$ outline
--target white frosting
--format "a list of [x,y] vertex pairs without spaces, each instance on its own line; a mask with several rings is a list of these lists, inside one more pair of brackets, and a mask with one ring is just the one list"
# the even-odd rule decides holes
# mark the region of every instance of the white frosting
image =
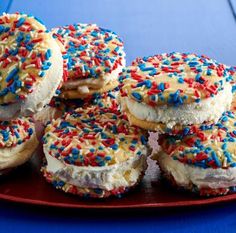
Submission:
[[120,97],[121,104],[123,109],[127,108],[132,115],[141,120],[152,122],[157,122],[165,123],[169,129],[177,124],[184,125],[195,124],[199,124],[205,121],[212,121],[217,122],[220,117],[224,111],[229,110],[231,105],[232,99],[232,86],[228,83],[226,83],[224,89],[217,94],[213,97],[202,100],[198,103],[185,104],[177,107],[164,105],[165,106],[152,107],[142,103],[139,103],[127,97]]
[[46,170],[53,173],[60,179],[67,183],[83,188],[98,188],[110,191],[110,190],[121,187],[129,187],[135,185],[138,181],[142,172],[144,172],[147,166],[146,157],[146,150],[143,156],[132,158],[122,163],[108,166],[100,167],[95,167],[91,166],[85,167],[66,164],[51,156],[48,152],[46,147],[44,145],[44,151],[47,161],[47,165]]
[[16,117],[20,115],[25,116],[33,115],[32,114],[42,110],[45,105],[49,103],[60,83],[62,79],[63,71],[63,61],[61,52],[59,47],[57,43],[53,41],[51,44],[52,56],[50,59],[50,61],[52,64],[50,68],[46,73],[45,77],[43,77],[41,81],[36,85],[32,93],[28,94],[27,98],[25,100],[19,101],[15,103],[4,106],[0,104],[0,120],[9,120]]
[[193,184],[199,188],[210,188],[214,189],[221,188],[227,188],[232,186],[236,186],[236,168],[230,168],[226,169],[218,168],[217,169],[209,168],[203,169],[205,168],[196,167],[186,164],[181,163],[177,160],[172,159],[172,157],[163,152],[158,152],[157,159],[160,166],[167,174],[171,174],[178,185],[182,186],[187,188]]
[[34,132],[30,139],[26,141],[19,145],[17,145],[13,147],[8,147],[0,149],[0,170],[10,168],[15,167],[22,164],[28,160],[31,156],[33,152],[36,148],[38,145],[38,141],[36,135],[36,133]]
[[63,111],[58,108],[49,106],[50,105],[46,105],[41,111],[35,114],[34,113],[33,119],[36,121],[38,121],[44,124],[45,125],[50,121],[53,119],[56,119],[62,116],[63,115]]
[[95,89],[100,89],[113,81],[116,81],[118,78],[119,73],[121,72],[126,63],[125,58],[125,54],[124,57],[122,59],[122,65],[118,65],[118,67],[114,70],[109,73],[106,73],[102,76],[98,78],[91,78],[83,79],[69,80],[64,83],[63,86],[65,90],[71,90],[78,89],[78,92],[85,94],[89,93],[90,89],[90,88],[94,90]]

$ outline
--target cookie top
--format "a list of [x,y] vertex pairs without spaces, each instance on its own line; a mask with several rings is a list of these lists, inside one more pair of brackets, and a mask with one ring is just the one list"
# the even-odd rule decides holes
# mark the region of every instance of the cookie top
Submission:
[[25,118],[21,117],[23,118],[19,118],[9,121],[0,121],[0,148],[13,147],[21,144],[28,140],[34,132],[34,124],[30,118]]
[[17,13],[15,14],[5,14],[0,17],[0,38],[1,42],[0,51],[0,104],[9,104],[26,98],[28,94],[34,91],[34,87],[45,77],[51,66],[51,55],[52,57],[51,43],[55,43],[55,42],[50,33],[46,31],[45,27],[39,20],[32,16]]
[[113,32],[109,30],[101,28],[94,24],[74,24],[66,26],[53,29],[52,31],[64,45],[66,49],[69,60],[68,64],[69,78],[74,79],[91,78],[97,78],[101,75],[105,73],[109,73],[114,70],[120,65],[122,64],[122,59],[124,58],[123,43],[119,37]]
[[45,134],[43,138],[44,148],[52,156],[68,164],[73,164],[79,166],[106,166],[120,163],[132,158],[146,154],[146,148],[147,140],[146,136],[141,129],[129,125],[128,121],[125,115],[121,114],[118,110],[109,108],[101,108],[96,106],[85,109],[78,108],[74,112],[65,114],[64,117],[53,121],[45,128]]
[[183,132],[182,136],[169,136],[165,135],[161,136],[159,141],[160,145],[164,152],[171,156],[174,159],[186,164],[198,167],[205,168],[227,168],[236,166],[236,132],[235,128],[236,124],[236,114],[232,111],[228,111],[223,114],[218,123],[214,125],[203,124],[199,126],[194,126],[186,127]]
[[231,74],[228,71],[226,66],[215,61],[205,56],[197,56],[196,54],[172,52],[174,53],[164,54],[141,58],[137,58],[132,64],[132,65],[124,69],[120,77],[121,87],[121,96],[127,96],[135,101],[152,106],[168,105],[177,106],[189,103],[202,101],[200,100],[214,96],[224,88],[225,82],[230,82],[233,78]]

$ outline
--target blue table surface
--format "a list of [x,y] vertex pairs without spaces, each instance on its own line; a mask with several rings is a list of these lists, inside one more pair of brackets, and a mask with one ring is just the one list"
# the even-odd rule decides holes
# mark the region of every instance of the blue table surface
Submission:
[[[0,0],[0,12],[6,11],[13,12],[19,11],[32,14],[42,19],[49,28],[61,25],[79,22],[88,23],[96,23],[100,26],[114,30],[122,37],[125,43],[128,64],[138,56],[144,56],[173,51],[192,52],[200,54],[205,54],[229,65],[236,65],[236,22],[235,17],[236,1],[218,0],[180,0],[176,1],[166,0],[84,0],[33,0],[29,1],[23,0],[14,0],[11,5],[8,0]],[[110,211],[112,210],[102,211],[70,210],[47,208],[32,207],[24,205],[18,205],[10,203],[0,202],[0,232],[109,232],[189,232],[236,232],[236,203],[234,202],[197,208],[188,208],[161,210]]]

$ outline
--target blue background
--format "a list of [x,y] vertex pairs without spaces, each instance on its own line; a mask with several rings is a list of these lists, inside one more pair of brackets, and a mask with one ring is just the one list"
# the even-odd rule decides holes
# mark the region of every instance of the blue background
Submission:
[[[124,39],[128,63],[139,56],[153,55],[158,53],[178,51],[181,52],[195,52],[201,54],[205,54],[229,65],[236,65],[236,21],[235,21],[227,0],[43,0],[13,0],[10,12],[16,11],[30,13],[38,17],[50,28],[62,25],[80,22],[85,23],[96,23],[100,26],[111,29],[120,35]],[[0,0],[1,3],[7,0]]]
[[[188,52],[195,52],[201,54],[205,54],[229,65],[236,65],[236,21],[233,9],[236,5],[236,0],[231,0],[231,8],[228,0],[145,0],[73,0],[14,0],[10,6],[8,0],[0,0],[0,11],[21,12],[30,13],[42,19],[49,28],[61,25],[79,22],[88,23],[96,23],[100,26],[114,30],[122,37],[125,43],[128,65],[135,57],[173,51]],[[100,211],[70,210],[36,207],[0,202],[0,232],[109,232],[189,232],[236,232],[236,203],[231,203],[193,208],[148,210],[122,211]]]

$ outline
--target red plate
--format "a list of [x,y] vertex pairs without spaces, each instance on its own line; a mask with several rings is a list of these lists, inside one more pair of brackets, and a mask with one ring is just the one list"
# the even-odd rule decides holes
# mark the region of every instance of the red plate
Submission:
[[122,198],[111,198],[103,200],[97,200],[83,199],[79,197],[64,193],[53,188],[50,184],[46,183],[40,172],[40,168],[42,151],[38,151],[34,156],[31,161],[17,169],[8,175],[1,177],[0,188],[0,199],[16,202],[33,204],[38,205],[52,206],[72,208],[122,208],[167,207],[173,207],[208,204],[232,200],[236,199],[236,194],[219,197],[209,198],[200,198],[194,194],[181,192],[176,191],[165,185],[158,178],[158,167],[152,162],[151,162],[148,170],[141,184],[134,190],[127,194]]

